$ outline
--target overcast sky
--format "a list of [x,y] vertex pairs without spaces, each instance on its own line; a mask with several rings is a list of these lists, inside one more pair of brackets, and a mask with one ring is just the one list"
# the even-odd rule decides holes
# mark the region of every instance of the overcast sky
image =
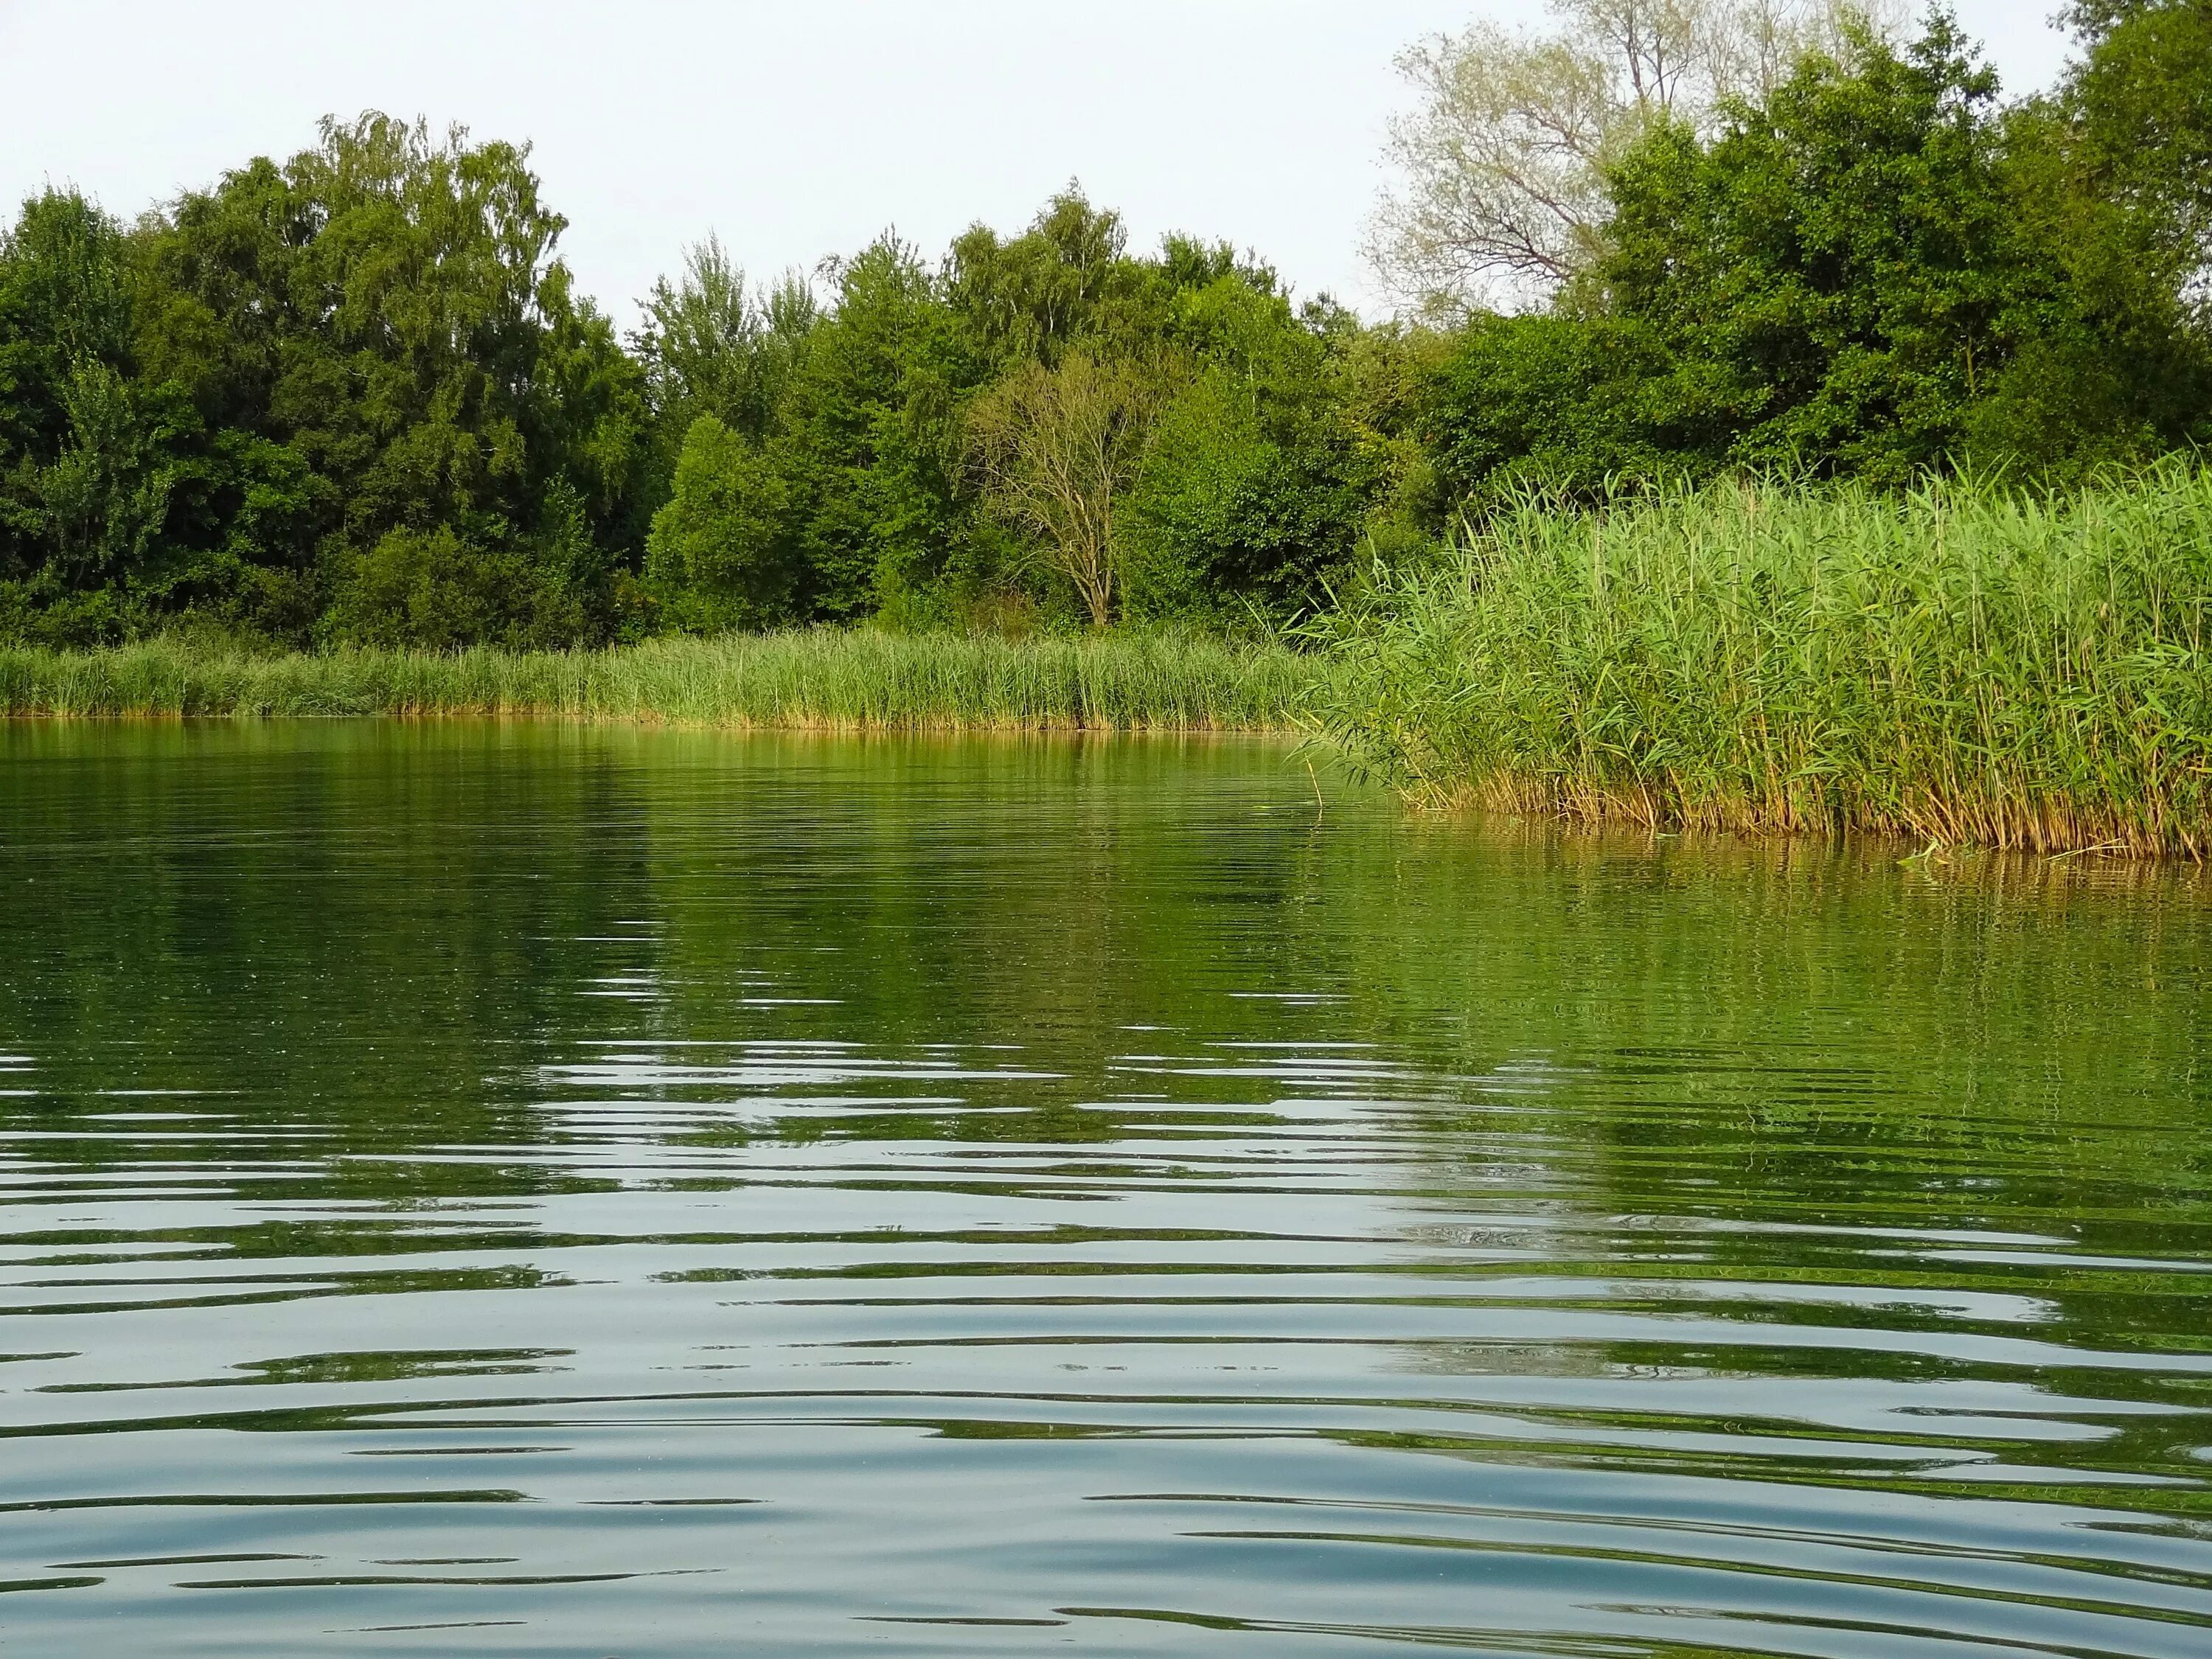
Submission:
[[[690,241],[715,229],[746,268],[764,274],[859,246],[890,225],[933,255],[975,219],[1015,229],[1071,177],[1126,216],[1139,246],[1180,228],[1259,250],[1305,295],[1326,290],[1373,310],[1356,249],[1361,225],[1382,180],[1377,157],[1389,115],[1406,101],[1390,60],[1404,43],[1476,16],[1539,17],[1536,0],[0,0],[0,202],[11,205],[47,182],[76,185],[125,216],[258,154],[287,155],[308,143],[318,116],[374,107],[532,143],[550,202],[572,222],[561,248],[581,283],[626,325],[638,297]],[[2045,21],[2058,0],[1962,0],[1957,10],[2016,91],[2046,82],[2064,59],[2064,42]]]

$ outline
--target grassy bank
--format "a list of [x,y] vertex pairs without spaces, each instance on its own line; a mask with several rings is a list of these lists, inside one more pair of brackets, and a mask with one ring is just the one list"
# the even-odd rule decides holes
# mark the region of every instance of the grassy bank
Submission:
[[173,640],[86,653],[0,647],[0,714],[53,715],[539,715],[757,727],[1321,731],[1360,769],[1426,802],[1738,832],[1867,831],[2027,850],[2212,854],[2212,473],[2175,466],[2106,489],[2045,501],[1947,485],[1902,496],[1723,484],[1577,515],[1528,502],[1496,514],[1440,566],[1380,578],[1358,604],[1314,625],[1319,652],[1139,631],[1023,641],[836,630],[656,642],[598,653],[261,655]]
[[1241,645],[1196,635],[1134,633],[1025,641],[825,630],[709,640],[673,639],[599,652],[520,653],[478,649],[452,654],[348,651],[325,655],[261,656],[173,640],[86,653],[0,647],[0,713],[18,715],[549,715],[748,726],[846,728],[1285,730],[1314,665],[1281,647]]
[[1385,581],[1368,602],[1322,624],[1335,671],[1317,690],[1313,718],[1363,766],[1419,798],[1650,824],[1742,831],[1863,830],[2038,851],[2212,853],[2212,475],[2177,466],[2106,489],[2047,502],[1950,486],[1894,498],[1724,484],[1582,517],[1528,504],[1498,514],[1443,568]]

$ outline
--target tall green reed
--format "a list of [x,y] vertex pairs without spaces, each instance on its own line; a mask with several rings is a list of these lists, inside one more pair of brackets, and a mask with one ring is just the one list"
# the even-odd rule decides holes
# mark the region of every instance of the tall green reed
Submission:
[[1189,635],[1140,632],[1022,640],[823,629],[767,635],[665,640],[596,653],[513,653],[481,649],[444,654],[350,650],[320,655],[266,656],[174,639],[89,652],[0,647],[0,714],[58,715],[550,715],[736,726],[845,728],[1286,729],[1308,675],[1291,650]]
[[2212,848],[2211,473],[2178,463],[2076,495],[2041,497],[1960,483],[1932,483],[1903,496],[1731,481],[1571,514],[1533,497],[1509,503],[1466,535],[1439,568],[1380,577],[1365,600],[1313,626],[1333,666],[1312,685],[1310,718],[1364,769],[1431,802],[1468,799],[1524,811],[1741,831],[1862,830],[2045,852],[2094,848],[2204,856]]

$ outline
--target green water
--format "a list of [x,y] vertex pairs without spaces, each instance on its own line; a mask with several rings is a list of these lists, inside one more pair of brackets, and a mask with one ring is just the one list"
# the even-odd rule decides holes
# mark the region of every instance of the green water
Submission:
[[2212,1651],[2212,1098],[2205,990],[2212,894],[2190,873],[2096,864],[1899,866],[1896,848],[1765,850],[1563,838],[1412,819],[1253,744],[823,741],[593,729],[336,724],[0,726],[0,1652],[244,1655],[1364,1655],[1399,1646],[1528,1655],[2200,1656]]

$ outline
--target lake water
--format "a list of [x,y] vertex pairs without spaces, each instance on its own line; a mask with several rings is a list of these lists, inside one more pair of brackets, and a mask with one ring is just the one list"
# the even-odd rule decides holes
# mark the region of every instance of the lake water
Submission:
[[2212,898],[2191,873],[2097,863],[1899,863],[1897,847],[1759,848],[1565,836],[1417,819],[1255,743],[806,739],[542,726],[0,726],[0,1650],[12,1655],[1369,1655],[1396,1646],[1536,1656],[2212,1654]]

